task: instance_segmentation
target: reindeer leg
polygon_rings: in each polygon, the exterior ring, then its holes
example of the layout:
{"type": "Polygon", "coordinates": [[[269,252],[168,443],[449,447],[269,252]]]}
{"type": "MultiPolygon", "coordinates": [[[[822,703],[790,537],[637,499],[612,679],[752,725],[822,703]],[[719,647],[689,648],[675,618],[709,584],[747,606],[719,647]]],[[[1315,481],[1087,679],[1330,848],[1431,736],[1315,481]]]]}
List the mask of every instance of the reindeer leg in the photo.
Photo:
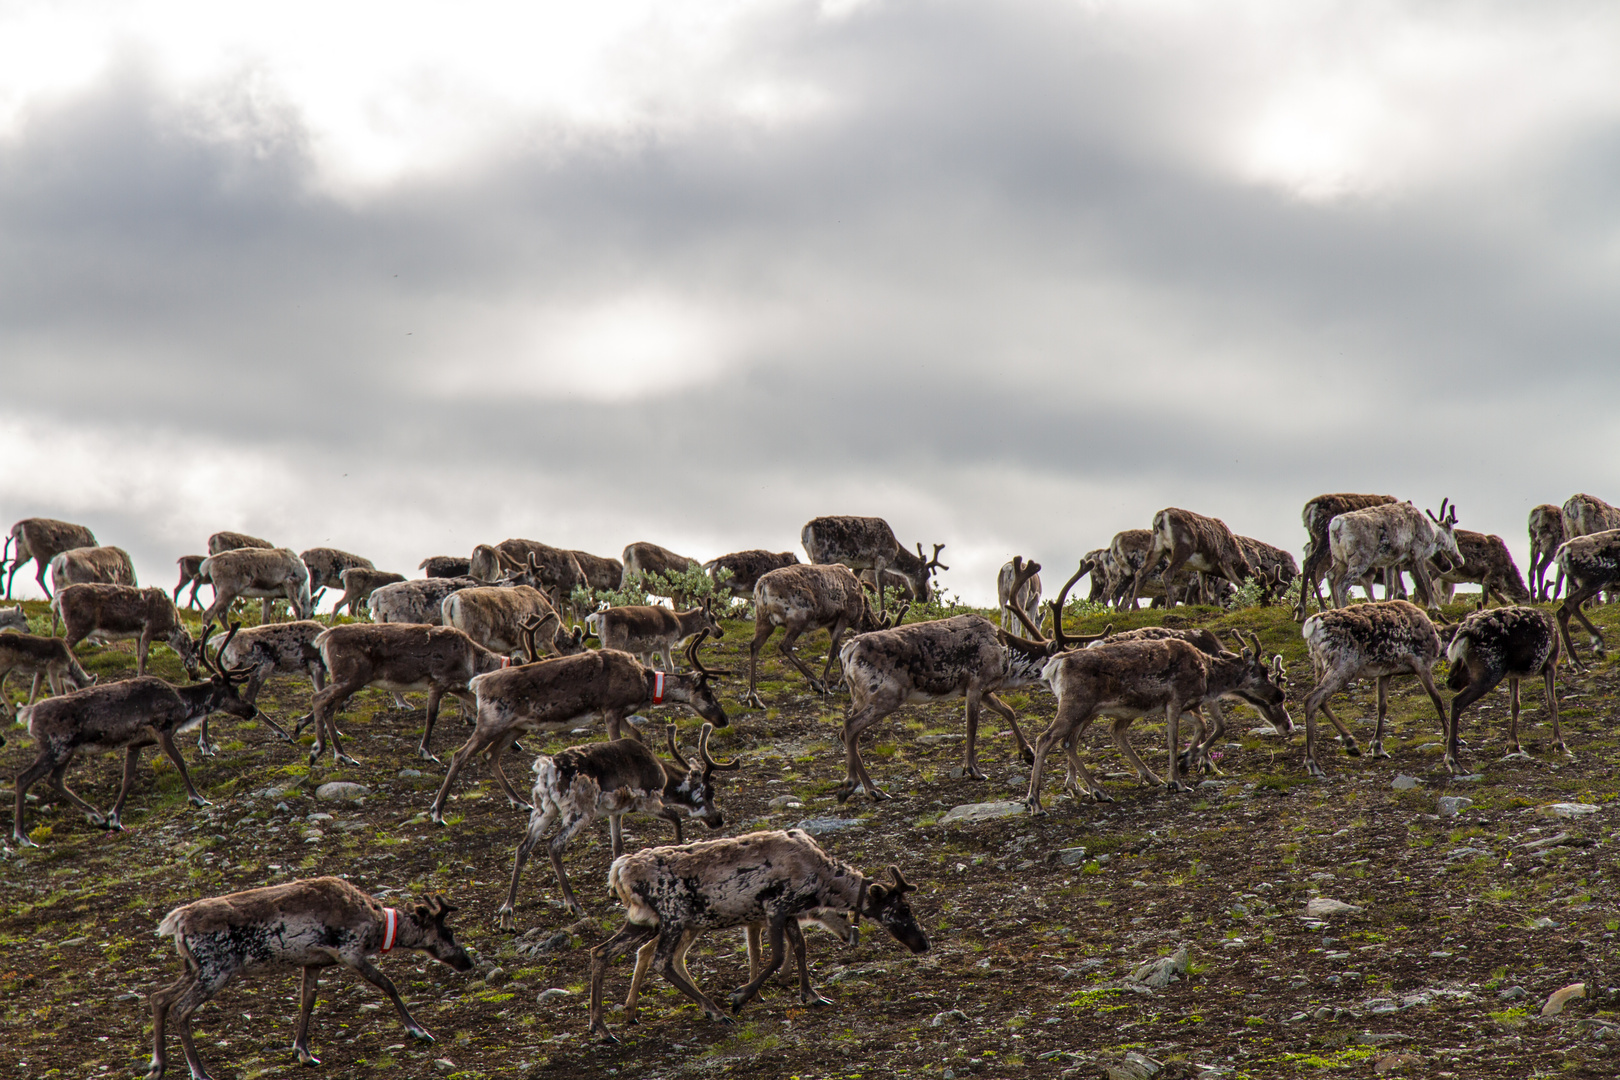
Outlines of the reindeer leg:
{"type": "Polygon", "coordinates": [[[1140,758],[1126,736],[1126,732],[1134,718],[1117,718],[1112,721],[1110,732],[1117,751],[1137,770],[1140,785],[1162,786],[1165,782],[1153,772],[1140,758]]]}
{"type": "MultiPolygon", "coordinates": [[[[1590,642],[1593,653],[1597,660],[1601,662],[1605,657],[1604,639],[1600,631],[1592,623],[1582,609],[1581,605],[1575,605],[1574,616],[1590,634],[1590,642]]],[[[1588,596],[1595,595],[1598,590],[1594,590],[1582,598],[1583,602],[1588,596]]]]}
{"type": "MultiPolygon", "coordinates": [[[[823,693],[830,694],[836,691],[837,684],[830,682],[830,673],[832,666],[838,655],[841,638],[847,628],[847,621],[841,618],[833,624],[830,632],[829,649],[827,658],[821,678],[823,693]]],[[[840,669],[840,682],[844,681],[844,672],[840,669]]]]}
{"type": "Polygon", "coordinates": [[[881,691],[846,719],[842,733],[846,751],[846,780],[844,785],[835,791],[835,796],[841,805],[857,792],[864,789],[874,801],[884,801],[891,797],[878,789],[865,768],[860,755],[858,743],[861,734],[878,720],[890,714],[899,704],[892,692],[881,691]]]}
{"type": "Polygon", "coordinates": [[[977,765],[976,741],[979,717],[980,690],[975,686],[970,686],[966,694],[966,739],[964,749],[963,769],[966,776],[975,780],[986,780],[986,775],[977,765]]]}
{"type": "Polygon", "coordinates": [[[295,1031],[295,1037],[292,1048],[300,1063],[306,1065],[319,1065],[319,1060],[308,1050],[308,1032],[313,1009],[316,1003],[319,968],[313,965],[302,966],[300,991],[301,1005],[295,1031]]]}
{"type": "Polygon", "coordinates": [[[355,962],[347,964],[368,981],[386,994],[395,1006],[407,1031],[413,1038],[426,1043],[434,1043],[434,1037],[413,1018],[393,982],[365,957],[361,956],[355,962]]]}
{"type": "Polygon", "coordinates": [[[799,977],[801,1004],[813,1007],[831,1005],[831,1001],[819,994],[809,978],[805,936],[796,919],[791,919],[786,926],[787,934],[793,949],[799,977]]]}
{"type": "Polygon", "coordinates": [[[166,1070],[166,1026],[169,1011],[177,1001],[189,994],[198,982],[200,977],[195,964],[187,957],[185,972],[178,981],[167,987],[154,992],[150,997],[153,1014],[153,1053],[148,1073],[151,1080],[161,1080],[166,1070]]]}
{"type": "Polygon", "coordinates": [[[159,746],[175,765],[181,776],[188,798],[193,807],[201,808],[212,804],[196,792],[183,759],[173,741],[172,733],[161,730],[158,734],[159,746]]]}
{"type": "Polygon", "coordinates": [[[628,922],[616,934],[593,948],[591,952],[591,985],[589,1011],[589,1034],[600,1035],[605,1043],[619,1042],[602,1019],[602,999],[603,983],[608,964],[620,955],[645,943],[657,942],[661,952],[664,939],[658,926],[644,926],[628,922]]]}
{"type": "Polygon", "coordinates": [[[503,756],[507,749],[515,746],[520,732],[515,730],[509,733],[494,750],[491,754],[492,770],[501,786],[511,806],[525,810],[532,809],[530,805],[512,784],[504,771],[503,756]]]}
{"type": "Polygon", "coordinates": [[[520,880],[523,869],[533,850],[556,816],[555,809],[549,805],[544,812],[537,811],[532,813],[529,825],[516,850],[510,887],[505,903],[497,911],[500,929],[505,932],[515,932],[515,908],[520,880]]]}
{"type": "Polygon", "coordinates": [[[1166,720],[1167,726],[1166,735],[1168,747],[1168,767],[1169,779],[1166,786],[1171,793],[1191,791],[1193,788],[1181,781],[1178,759],[1180,751],[1179,742],[1180,733],[1179,728],[1180,717],[1184,709],[1183,703],[1174,702],[1166,707],[1166,720]]]}
{"type": "Polygon", "coordinates": [[[501,736],[486,729],[475,729],[474,733],[460,749],[454,754],[431,809],[431,820],[438,824],[443,824],[443,806],[455,779],[470,761],[496,741],[501,736]]]}
{"type": "Polygon", "coordinates": [[[1550,662],[1543,673],[1544,683],[1544,693],[1548,711],[1552,718],[1555,737],[1555,748],[1568,758],[1572,759],[1576,756],[1567,748],[1562,735],[1558,711],[1555,682],[1556,678],[1556,666],[1550,662]]]}
{"type": "MultiPolygon", "coordinates": [[[[650,968],[660,940],[656,936],[638,949],[635,968],[624,1006],[626,1024],[639,1024],[638,1007],[640,989],[650,968]]],[[[697,936],[695,931],[687,930],[684,935],[690,939],[697,936]]]]}
{"type": "Polygon", "coordinates": [[[782,967],[784,960],[784,938],[786,921],[794,916],[777,913],[772,916],[768,924],[771,948],[771,959],[764,967],[759,976],[732,992],[727,1001],[734,1015],[740,1013],[741,1008],[758,993],[764,982],[782,967]]]}
{"type": "Polygon", "coordinates": [[[230,979],[233,973],[226,971],[205,981],[200,975],[173,1005],[181,1042],[192,1080],[211,1080],[195,1047],[190,1022],[195,1011],[213,997],[230,979]]]}
{"type": "Polygon", "coordinates": [[[90,804],[68,788],[65,783],[65,773],[70,761],[64,760],[48,773],[48,783],[58,794],[85,813],[89,823],[98,827],[107,827],[107,817],[90,804]]]}
{"type": "Polygon", "coordinates": [[[983,696],[982,701],[996,712],[1006,721],[1018,747],[1020,755],[1026,764],[1032,764],[1034,757],[1033,749],[1016,722],[1016,712],[995,694],[987,691],[983,696]]]}
{"type": "MultiPolygon", "coordinates": [[[[1517,732],[1520,709],[1519,678],[1509,678],[1510,698],[1510,742],[1512,749],[1508,757],[1522,757],[1527,756],[1522,749],[1517,732]]],[[[1457,706],[1458,697],[1453,698],[1453,715],[1457,714],[1457,706]]]]}

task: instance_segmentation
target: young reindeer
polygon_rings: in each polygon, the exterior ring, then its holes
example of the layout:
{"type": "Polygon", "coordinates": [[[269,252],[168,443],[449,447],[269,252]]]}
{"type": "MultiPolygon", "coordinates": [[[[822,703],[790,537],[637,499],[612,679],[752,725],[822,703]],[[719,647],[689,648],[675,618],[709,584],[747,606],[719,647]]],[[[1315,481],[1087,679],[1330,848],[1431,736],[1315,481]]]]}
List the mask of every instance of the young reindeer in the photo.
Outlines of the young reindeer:
{"type": "Polygon", "coordinates": [[[609,817],[613,858],[623,855],[621,817],[630,811],[664,817],[674,825],[677,844],[682,843],[682,816],[698,818],[711,830],[723,827],[723,816],[714,803],[713,772],[740,770],[740,762],[716,763],[707,749],[714,727],[705,722],[698,737],[699,764],[690,763],[679,751],[676,725],[667,726],[668,746],[675,765],[660,760],[640,740],[627,738],[571,748],[553,756],[539,755],[534,762],[533,804],[527,832],[517,848],[507,902],[497,911],[502,931],[515,931],[515,908],[521,873],[534,847],[560,819],[560,827],[547,846],[568,911],[578,916],[584,914],[568,882],[561,856],[573,838],[602,814],[609,817]]]}
{"type": "MultiPolygon", "coordinates": [[[[801,542],[812,563],[820,565],[840,563],[854,570],[873,569],[880,581],[886,568],[901,574],[909,581],[912,596],[925,602],[932,596],[931,579],[936,570],[949,570],[938,558],[945,544],[935,544],[932,557],[924,556],[922,543],[918,542],[916,556],[900,545],[892,529],[884,519],[872,517],[843,516],[825,516],[812,519],[801,529],[801,542]]],[[[879,616],[887,615],[882,590],[879,594],[879,616]]]]}
{"type": "Polygon", "coordinates": [[[719,620],[712,615],[712,599],[706,599],[701,607],[683,611],[673,611],[662,606],[632,605],[610,608],[590,614],[584,624],[601,639],[603,648],[620,650],[637,656],[644,665],[651,666],[654,659],[661,656],[665,669],[672,672],[678,670],[674,658],[674,651],[697,634],[705,632],[719,640],[724,632],[719,620]]]}
{"type": "Polygon", "coordinates": [[[1318,684],[1305,700],[1306,746],[1305,766],[1312,777],[1327,778],[1315,757],[1315,712],[1320,708],[1341,735],[1348,756],[1362,756],[1354,736],[1332,711],[1327,700],[1354,680],[1371,676],[1377,680],[1377,725],[1372,746],[1373,758],[1388,757],[1382,748],[1389,679],[1396,675],[1416,675],[1436,707],[1442,732],[1447,728],[1447,713],[1430,674],[1442,651],[1439,635],[1425,611],[1404,600],[1387,600],[1321,611],[1307,619],[1302,628],[1318,684]]]}
{"type": "MultiPolygon", "coordinates": [[[[19,633],[0,635],[0,706],[9,718],[17,719],[17,711],[4,691],[5,680],[12,674],[32,676],[33,684],[29,704],[37,697],[41,679],[46,680],[52,693],[59,696],[64,693],[63,685],[69,685],[74,689],[88,688],[96,683],[97,678],[84,670],[65,641],[55,638],[19,633]]],[[[3,734],[0,734],[0,746],[4,745],[3,734]]]]}
{"type": "Polygon", "coordinates": [[[1531,509],[1528,520],[1528,529],[1530,544],[1530,588],[1535,600],[1544,603],[1557,598],[1563,588],[1563,577],[1560,571],[1550,592],[1546,580],[1548,570],[1554,566],[1554,554],[1565,539],[1561,507],[1550,504],[1543,504],[1531,509]]]}
{"type": "MultiPolygon", "coordinates": [[[[746,702],[754,708],[765,708],[757,690],[758,652],[779,626],[787,628],[778,650],[806,679],[815,693],[830,694],[827,679],[844,633],[849,629],[859,634],[893,625],[889,621],[879,622],[872,611],[865,591],[852,571],[841,565],[796,565],[767,572],[759,578],[754,589],[755,631],[749,650],[749,686],[746,702]],[[820,680],[796,654],[794,644],[805,631],[825,628],[831,633],[827,658],[820,680]]],[[[894,622],[905,615],[902,608],[894,622]]]]}
{"type": "Polygon", "coordinates": [[[1605,655],[1603,636],[1581,609],[1584,604],[1602,592],[1620,587],[1620,529],[1576,536],[1558,548],[1555,559],[1560,575],[1566,582],[1566,596],[1556,613],[1563,644],[1572,665],[1578,669],[1584,669],[1569,634],[1569,620],[1573,616],[1587,629],[1593,654],[1601,661],[1605,655]]]}
{"type": "Polygon", "coordinates": [[[358,618],[362,609],[375,591],[385,586],[406,581],[405,577],[398,573],[362,568],[350,568],[339,574],[344,593],[334,605],[333,615],[346,607],[351,617],[358,618]]]}
{"type": "Polygon", "coordinates": [[[1519,683],[1522,678],[1542,678],[1546,703],[1554,728],[1556,750],[1573,759],[1563,740],[1557,707],[1556,672],[1560,649],[1558,629],[1551,614],[1529,606],[1511,606],[1471,613],[1456,626],[1447,652],[1450,668],[1448,687],[1457,692],[1452,701],[1445,764],[1453,774],[1462,771],[1458,765],[1460,714],[1504,679],[1509,680],[1511,715],[1510,737],[1512,749],[1508,757],[1528,758],[1518,742],[1517,725],[1520,710],[1519,683]]]}
{"type": "Polygon", "coordinates": [[[667,980],[714,1019],[729,1024],[730,1018],[694,984],[683,959],[697,937],[710,930],[763,925],[771,937],[772,957],[766,968],[727,999],[732,1011],[737,1013],[784,963],[783,943],[790,926],[797,935],[799,916],[823,909],[852,911],[857,922],[863,915],[874,919],[913,954],[926,953],[930,944],[904,896],[916,888],[905,881],[897,867],[889,867],[891,884],[875,882],[851,866],[828,855],[802,830],[759,832],[676,847],[654,847],[614,859],[607,884],[628,911],[625,927],[591,951],[590,1032],[608,1042],[617,1042],[602,1018],[603,984],[608,964],[624,953],[651,944],[652,950],[638,959],[638,969],[654,965],[667,980]]]}
{"type": "Polygon", "coordinates": [[[1143,578],[1158,569],[1161,561],[1165,562],[1162,572],[1166,590],[1166,607],[1174,607],[1178,598],[1175,586],[1178,572],[1183,568],[1205,575],[1218,575],[1240,588],[1245,578],[1257,576],[1234,533],[1219,519],[1172,507],[1160,510],[1153,518],[1150,545],[1141,568],[1134,576],[1130,604],[1134,609],[1143,578]]]}
{"type": "Polygon", "coordinates": [[[172,591],[172,600],[177,605],[180,592],[184,591],[187,585],[191,585],[191,592],[188,601],[188,608],[195,610],[200,606],[198,600],[198,591],[203,584],[209,584],[208,580],[201,575],[200,569],[207,556],[199,555],[185,555],[176,560],[179,573],[179,582],[172,591]]]}
{"type": "Polygon", "coordinates": [[[244,671],[223,669],[207,653],[207,641],[214,628],[206,625],[198,651],[213,673],[206,681],[178,688],[154,676],[139,676],[51,698],[28,708],[28,730],[39,749],[37,759],[16,778],[13,839],[19,845],[32,846],[22,827],[26,792],[31,785],[46,776],[58,794],[85,812],[92,824],[120,831],[120,814],[133,783],[141,749],[156,742],[176,766],[193,807],[211,805],[196,792],[173,737],[193,728],[212,712],[223,711],[244,719],[251,718],[255,709],[240,698],[235,684],[246,676],[244,671]],[[79,749],[110,750],[125,749],[123,780],[115,804],[105,816],[66,787],[64,774],[79,749]]]}
{"type": "Polygon", "coordinates": [[[393,982],[370,960],[398,949],[422,951],[458,972],[469,972],[475,965],[445,922],[456,909],[436,894],[420,905],[404,910],[388,907],[340,877],[321,877],[256,888],[193,902],[171,910],[157,927],[159,937],[172,937],[186,970],[178,982],[153,993],[153,1053],[148,1076],[160,1080],[166,1070],[166,1025],[172,1010],[192,1080],[209,1080],[193,1042],[191,1016],[237,975],[288,969],[301,970],[301,1004],[292,1049],[302,1065],[320,1064],[309,1048],[309,1030],[321,969],[339,965],[354,971],[386,994],[396,1007],[408,1033],[420,1042],[433,1043],[433,1036],[413,1019],[393,982]]]}
{"type": "Polygon", "coordinates": [[[1025,614],[1027,623],[1038,619],[1042,586],[1041,578],[1038,573],[1029,574],[1015,592],[1021,556],[1004,564],[998,573],[997,582],[999,621],[1001,628],[1008,629],[1016,621],[1010,610],[1013,606],[1019,607],[1025,614]]]}
{"type": "Polygon", "coordinates": [[[1461,560],[1460,564],[1446,570],[1431,562],[1429,569],[1430,577],[1444,601],[1451,602],[1456,584],[1473,583],[1481,585],[1478,607],[1487,607],[1493,595],[1504,604],[1528,604],[1532,596],[1502,537],[1456,528],[1454,534],[1461,560]]]}
{"type": "Polygon", "coordinates": [[[651,670],[627,653],[605,649],[545,660],[479,676],[469,684],[476,697],[475,731],[452,759],[431,810],[432,821],[443,824],[443,806],[459,773],[480,754],[489,751],[493,772],[512,805],[530,808],[507,778],[501,764],[502,753],[525,732],[570,730],[585,719],[600,715],[611,740],[619,740],[622,720],[643,706],[667,703],[686,706],[717,727],[726,727],[729,721],[708,683],[709,676],[723,673],[706,671],[697,655],[706,631],[692,639],[685,654],[693,673],[672,674],[651,670]]]}
{"type": "Polygon", "coordinates": [[[418,569],[424,571],[426,578],[436,578],[468,576],[470,571],[470,559],[463,557],[445,556],[428,556],[419,565],[418,569]]]}
{"type": "Polygon", "coordinates": [[[198,651],[169,594],[161,588],[110,584],[74,584],[61,589],[51,602],[53,636],[59,620],[63,626],[66,645],[71,649],[87,638],[101,642],[132,638],[137,639],[137,675],[145,676],[151,644],[161,640],[176,653],[190,677],[195,678],[199,669],[198,651]]]}

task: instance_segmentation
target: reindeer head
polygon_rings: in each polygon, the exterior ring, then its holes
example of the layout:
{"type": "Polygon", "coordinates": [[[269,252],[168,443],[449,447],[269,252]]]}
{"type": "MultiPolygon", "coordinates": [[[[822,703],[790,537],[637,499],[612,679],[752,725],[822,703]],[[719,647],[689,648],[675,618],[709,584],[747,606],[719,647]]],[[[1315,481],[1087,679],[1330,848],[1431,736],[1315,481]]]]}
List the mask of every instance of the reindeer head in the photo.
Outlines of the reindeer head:
{"type": "Polygon", "coordinates": [[[723,637],[724,631],[718,617],[712,613],[713,596],[705,598],[701,608],[703,616],[703,629],[709,633],[717,640],[723,637]]]}
{"type": "Polygon", "coordinates": [[[695,764],[686,759],[679,750],[676,725],[670,724],[667,730],[669,751],[685,775],[670,776],[664,790],[664,804],[701,820],[711,829],[718,829],[724,825],[723,815],[714,804],[715,789],[711,779],[714,772],[729,772],[741,769],[741,763],[735,760],[725,763],[716,762],[710,755],[708,745],[714,726],[705,722],[700,732],[698,747],[700,761],[695,764]]]}
{"type": "Polygon", "coordinates": [[[210,622],[205,626],[196,650],[211,673],[205,684],[209,689],[207,704],[210,711],[222,711],[242,719],[251,719],[258,713],[255,704],[241,698],[238,692],[238,684],[246,681],[252,669],[251,665],[242,665],[229,669],[222,668],[220,658],[240,628],[240,622],[232,623],[227,636],[213,656],[208,654],[208,643],[215,626],[210,622]]]}
{"type": "Polygon", "coordinates": [[[467,972],[475,966],[467,953],[455,940],[453,932],[446,924],[445,919],[458,909],[445,901],[442,896],[435,894],[429,896],[425,904],[416,905],[408,914],[416,931],[413,940],[401,940],[406,947],[420,949],[458,972],[467,972]]]}
{"type": "Polygon", "coordinates": [[[728,727],[729,721],[709,683],[709,679],[731,674],[727,671],[714,671],[704,668],[698,656],[698,649],[710,631],[706,629],[693,636],[683,656],[694,670],[690,673],[665,675],[665,699],[685,705],[716,727],[728,727]]]}
{"type": "Polygon", "coordinates": [[[1443,553],[1450,563],[1444,570],[1449,570],[1461,567],[1465,561],[1457,545],[1455,534],[1455,527],[1457,516],[1454,504],[1448,507],[1449,499],[1443,499],[1438,517],[1433,511],[1424,511],[1436,526],[1437,556],[1443,553]]]}
{"type": "Polygon", "coordinates": [[[1293,730],[1293,722],[1286,708],[1287,682],[1282,656],[1278,653],[1268,663],[1258,636],[1252,633],[1247,635],[1248,640],[1245,644],[1243,631],[1238,631],[1244,668],[1240,682],[1231,692],[1255,707],[1278,730],[1286,733],[1293,730]]]}
{"type": "Polygon", "coordinates": [[[896,865],[888,868],[892,884],[862,882],[862,893],[855,914],[856,923],[863,915],[874,919],[898,941],[915,955],[929,951],[929,942],[905,898],[905,894],[916,890],[916,886],[907,883],[896,865]]]}

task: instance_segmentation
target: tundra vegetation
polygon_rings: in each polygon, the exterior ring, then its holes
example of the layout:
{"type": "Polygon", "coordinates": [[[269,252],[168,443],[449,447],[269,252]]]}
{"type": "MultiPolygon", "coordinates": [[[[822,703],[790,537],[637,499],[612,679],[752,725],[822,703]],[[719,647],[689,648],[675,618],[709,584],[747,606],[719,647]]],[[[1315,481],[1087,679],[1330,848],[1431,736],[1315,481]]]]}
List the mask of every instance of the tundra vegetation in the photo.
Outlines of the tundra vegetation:
{"type": "MultiPolygon", "coordinates": [[[[153,933],[166,911],[203,897],[330,873],[399,904],[440,893],[458,908],[456,934],[476,965],[469,977],[415,953],[378,959],[437,1045],[406,1039],[379,994],[355,978],[321,983],[317,1033],[325,1072],[303,1072],[286,1043],[299,1002],[296,971],[229,986],[194,1018],[199,1045],[221,1076],[684,1077],[1099,1077],[1133,1052],[1164,1064],[1160,1077],[1360,1077],[1411,1054],[1391,1075],[1609,1077],[1620,1032],[1614,973],[1620,961],[1620,782],[1616,661],[1582,653],[1588,669],[1558,668],[1559,715],[1572,759],[1556,752],[1541,694],[1528,682],[1517,735],[1528,756],[1509,758],[1507,686],[1500,686],[1467,709],[1461,774],[1449,774],[1433,702],[1412,677],[1391,680],[1384,759],[1348,757],[1327,731],[1317,733],[1329,780],[1310,779],[1303,766],[1302,699],[1316,683],[1288,599],[1265,608],[1102,611],[1096,601],[1069,601],[1070,636],[1162,624],[1249,633],[1284,660],[1296,730],[1286,743],[1245,706],[1227,705],[1227,735],[1211,754],[1222,775],[1190,776],[1188,794],[1138,785],[1100,728],[1081,738],[1080,753],[1115,801],[1097,805],[1048,792],[1047,816],[947,822],[956,805],[1025,799],[1029,769],[997,723],[985,730],[977,758],[986,780],[963,776],[963,703],[904,704],[871,731],[864,761],[890,801],[839,805],[847,692],[823,698],[773,648],[760,653],[762,710],[743,707],[740,679],[717,684],[732,724],[711,737],[715,758],[746,763],[721,792],[726,835],[808,822],[829,854],[873,874],[894,863],[918,889],[907,897],[933,947],[915,957],[873,926],[854,947],[806,925],[811,978],[831,1005],[804,1007],[791,962],[732,1024],[716,1023],[660,977],[645,980],[634,1027],[607,1001],[617,1046],[587,1038],[590,950],[624,923],[605,889],[610,849],[606,821],[579,833],[566,858],[585,916],[566,913],[551,874],[526,874],[518,894],[516,936],[497,926],[527,812],[508,806],[483,760],[469,767],[446,806],[447,829],[426,814],[444,770],[413,755],[426,719],[421,693],[401,712],[382,689],[357,692],[338,717],[357,765],[335,765],[279,740],[263,720],[221,722],[215,758],[182,746],[193,779],[212,804],[193,809],[172,763],[147,754],[116,834],[91,825],[44,783],[29,791],[26,824],[38,846],[0,856],[0,932],[14,959],[0,966],[0,1027],[15,1076],[122,1076],[144,1071],[152,1036],[148,994],[176,979],[173,946],[153,933]],[[1582,981],[1587,994],[1545,1021],[1538,1015],[1549,994],[1582,981]],[[315,790],[333,779],[365,785],[360,802],[317,800],[315,790]],[[1306,903],[1320,896],[1358,909],[1307,917],[1306,903]],[[1178,977],[1155,989],[1130,976],[1154,965],[1178,977]],[[1580,817],[1555,817],[1554,803],[1596,807],[1580,817]],[[1440,811],[1451,798],[1469,800],[1455,817],[1440,811]]],[[[708,933],[687,957],[694,976],[719,997],[750,978],[741,934],[708,933]]],[[[73,765],[73,787],[97,807],[109,804],[121,781],[120,756],[84,754],[73,765]]],[[[276,673],[257,698],[260,709],[284,721],[309,712],[308,678],[276,673]]],[[[83,666],[103,683],[135,674],[134,641],[78,647],[83,666]]],[[[703,655],[710,667],[745,672],[752,621],[731,618],[703,655]]],[[[505,757],[506,772],[527,776],[533,756],[602,738],[595,726],[584,734],[530,734],[505,757]]],[[[1374,685],[1366,678],[1332,703],[1364,746],[1373,736],[1374,685]]],[[[1039,684],[1005,694],[1027,728],[1044,730],[1057,705],[1039,684]]],[[[627,852],[670,840],[667,821],[630,816],[622,829],[627,852]]],[[[690,747],[701,722],[680,707],[647,710],[649,742],[674,721],[690,747]]],[[[7,782],[35,757],[32,740],[10,727],[0,761],[7,782]]],[[[1162,719],[1137,721],[1131,737],[1148,761],[1165,754],[1162,719]]],[[[180,660],[159,644],[148,670],[183,685],[180,660]]],[[[827,635],[801,638],[802,658],[820,670],[827,635]]],[[[1594,602],[1590,617],[1612,637],[1620,609],[1594,602]]],[[[622,993],[631,969],[624,961],[609,975],[610,994],[622,993]]],[[[1472,611],[1471,594],[1441,609],[1454,622],[1472,611]]],[[[49,623],[44,603],[25,604],[31,626],[49,623]]],[[[444,725],[462,731],[453,704],[444,725]]]]}

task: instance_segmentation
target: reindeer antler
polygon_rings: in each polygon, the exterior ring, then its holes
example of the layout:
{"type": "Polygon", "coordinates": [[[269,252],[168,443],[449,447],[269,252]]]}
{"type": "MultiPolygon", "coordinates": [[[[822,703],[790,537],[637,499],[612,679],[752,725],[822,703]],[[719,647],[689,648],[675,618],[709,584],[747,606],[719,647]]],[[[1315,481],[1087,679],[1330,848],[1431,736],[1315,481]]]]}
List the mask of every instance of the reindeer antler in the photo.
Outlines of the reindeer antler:
{"type": "Polygon", "coordinates": [[[741,761],[736,759],[726,763],[717,762],[710,754],[708,748],[709,741],[714,729],[713,724],[705,723],[700,731],[699,741],[698,745],[700,758],[705,768],[705,775],[717,771],[738,771],[741,767],[741,761]]]}
{"type": "Polygon", "coordinates": [[[1041,565],[1036,562],[1024,563],[1021,555],[1015,555],[1012,561],[1014,572],[1014,579],[1009,592],[1009,607],[1015,616],[1033,636],[1034,641],[1045,644],[1048,640],[1042,632],[1039,626],[1032,622],[1015,601],[1024,585],[1040,571],[1041,565]]]}
{"type": "Polygon", "coordinates": [[[685,651],[685,657],[690,665],[703,677],[721,677],[733,674],[730,670],[711,670],[704,667],[698,656],[698,650],[703,640],[709,635],[709,631],[705,628],[695,635],[685,651]]]}
{"type": "Polygon", "coordinates": [[[933,544],[934,550],[932,557],[924,557],[922,547],[922,542],[917,542],[918,558],[924,561],[924,572],[935,570],[950,570],[949,566],[942,564],[939,560],[939,553],[946,544],[933,544]]]}
{"type": "Polygon", "coordinates": [[[888,871],[894,883],[896,893],[903,893],[916,890],[917,886],[911,884],[906,881],[898,867],[894,865],[889,865],[888,871]]]}
{"type": "Polygon", "coordinates": [[[690,771],[691,766],[687,759],[683,756],[678,747],[677,736],[677,726],[672,723],[667,726],[667,733],[668,747],[671,755],[681,768],[690,771]]]}

